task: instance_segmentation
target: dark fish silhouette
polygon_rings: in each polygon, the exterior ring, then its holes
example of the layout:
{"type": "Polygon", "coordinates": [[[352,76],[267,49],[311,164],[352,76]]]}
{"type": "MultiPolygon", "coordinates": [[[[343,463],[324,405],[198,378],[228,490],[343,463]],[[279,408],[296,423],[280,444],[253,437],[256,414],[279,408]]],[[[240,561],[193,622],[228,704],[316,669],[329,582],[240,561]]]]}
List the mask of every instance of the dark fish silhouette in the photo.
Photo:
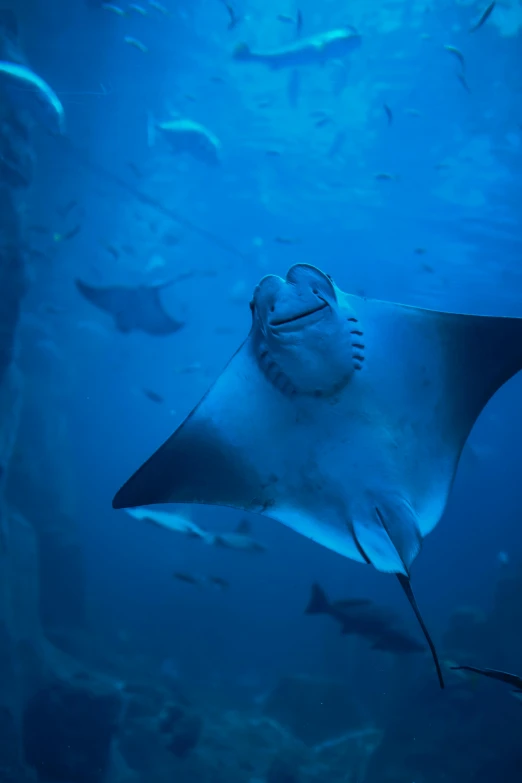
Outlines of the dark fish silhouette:
{"type": "Polygon", "coordinates": [[[514,689],[514,693],[522,693],[522,677],[520,676],[498,670],[468,666],[464,665],[465,666],[451,666],[451,670],[463,670],[483,675],[487,677],[500,681],[512,686],[514,689]]]}
{"type": "Polygon", "coordinates": [[[202,576],[198,576],[189,572],[174,572],[172,576],[176,580],[199,587],[203,586],[207,583],[215,586],[224,591],[230,587],[230,583],[222,577],[216,576],[210,576],[206,577],[202,576]]]}
{"type": "Polygon", "coordinates": [[[372,606],[372,601],[365,599],[347,599],[330,602],[324,591],[318,583],[313,583],[310,600],[305,612],[307,614],[327,614],[332,617],[343,625],[353,616],[353,607],[372,606]]]}
{"type": "Polygon", "coordinates": [[[186,572],[173,572],[173,578],[186,583],[191,584],[198,586],[201,585],[201,579],[194,575],[190,573],[186,572]]]}
{"type": "Polygon", "coordinates": [[[226,0],[221,0],[228,13],[230,18],[227,28],[229,31],[235,29],[242,19],[236,14],[235,10],[230,3],[226,2],[226,0]]]}
{"type": "Polygon", "coordinates": [[[471,33],[479,29],[487,20],[490,16],[494,9],[496,2],[491,2],[484,11],[475,24],[470,27],[469,32],[471,33]]]}
{"type": "Polygon", "coordinates": [[[228,532],[214,534],[209,537],[209,542],[218,547],[233,549],[241,551],[260,552],[266,551],[266,547],[252,538],[250,524],[247,519],[242,519],[234,532],[226,533],[228,532]]]}
{"type": "Polygon", "coordinates": [[[444,49],[455,57],[459,63],[461,69],[461,73],[464,73],[466,70],[466,62],[464,56],[461,51],[457,48],[451,45],[444,45],[444,49]]]}
{"type": "Polygon", "coordinates": [[[296,23],[296,34],[298,38],[300,37],[302,32],[303,26],[303,18],[301,10],[297,10],[296,23]]]}
{"type": "Polygon", "coordinates": [[[59,242],[69,240],[73,238],[79,234],[81,230],[81,226],[82,225],[78,224],[69,230],[63,233],[58,233],[58,232],[54,234],[54,238],[55,242],[59,242]]]}
{"type": "Polygon", "coordinates": [[[230,586],[229,582],[223,578],[218,576],[209,576],[208,581],[223,590],[227,590],[230,586]]]}
{"type": "Polygon", "coordinates": [[[341,635],[358,635],[370,641],[373,649],[390,652],[404,653],[424,651],[425,647],[401,630],[393,627],[390,613],[366,599],[349,599],[330,602],[321,586],[316,583],[312,586],[312,591],[309,603],[305,611],[306,614],[325,614],[336,620],[341,626],[341,635]]]}
{"type": "Polygon", "coordinates": [[[63,207],[59,208],[56,210],[59,215],[64,218],[68,216],[68,214],[79,204],[75,199],[71,199],[70,201],[66,203],[63,207]]]}
{"type": "Polygon", "coordinates": [[[463,87],[466,91],[466,92],[471,93],[471,89],[469,86],[463,73],[461,73],[457,75],[457,77],[463,87]]]}
{"type": "Polygon", "coordinates": [[[164,398],[153,390],[147,388],[143,388],[142,390],[146,397],[152,401],[158,404],[162,404],[164,402],[164,398]]]}
{"type": "Polygon", "coordinates": [[[170,285],[172,281],[152,285],[128,286],[108,286],[104,287],[92,286],[79,279],[75,279],[76,287],[85,299],[100,309],[112,316],[117,330],[123,333],[128,333],[134,331],[141,331],[154,336],[171,334],[178,331],[184,326],[183,322],[174,319],[165,312],[160,297],[160,290],[170,285]]]}
{"type": "Polygon", "coordinates": [[[393,114],[391,109],[387,104],[383,104],[383,108],[385,112],[387,119],[388,125],[391,126],[393,122],[393,114]]]}

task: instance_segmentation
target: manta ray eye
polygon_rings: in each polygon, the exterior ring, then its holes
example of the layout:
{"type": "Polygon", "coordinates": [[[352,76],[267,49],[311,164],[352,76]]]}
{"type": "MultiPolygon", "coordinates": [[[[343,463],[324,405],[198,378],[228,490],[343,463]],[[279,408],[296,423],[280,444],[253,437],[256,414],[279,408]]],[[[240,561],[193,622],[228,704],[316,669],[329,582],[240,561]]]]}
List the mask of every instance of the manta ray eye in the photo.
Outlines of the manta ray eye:
{"type": "Polygon", "coordinates": [[[254,312],[255,307],[254,300],[251,300],[249,303],[249,305],[251,312],[254,312]]]}

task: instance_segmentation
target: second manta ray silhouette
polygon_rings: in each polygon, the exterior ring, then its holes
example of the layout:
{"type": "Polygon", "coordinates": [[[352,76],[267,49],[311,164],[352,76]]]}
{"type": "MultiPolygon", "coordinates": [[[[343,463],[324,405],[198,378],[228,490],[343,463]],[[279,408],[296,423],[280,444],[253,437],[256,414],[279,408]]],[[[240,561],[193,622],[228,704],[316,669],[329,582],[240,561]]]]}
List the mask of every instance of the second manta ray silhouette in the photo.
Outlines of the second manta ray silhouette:
{"type": "Polygon", "coordinates": [[[395,573],[411,604],[432,652],[441,687],[445,686],[436,651],[421,616],[410,585],[410,570],[424,538],[438,524],[446,505],[464,444],[480,412],[499,387],[522,368],[522,319],[452,314],[347,295],[327,275],[309,264],[292,266],[284,279],[274,275],[265,276],[253,292],[251,332],[207,393],[177,430],[124,485],[112,500],[114,509],[164,503],[192,503],[228,506],[269,516],[347,558],[374,565],[380,572],[395,573]]]}
{"type": "Polygon", "coordinates": [[[97,307],[112,316],[116,329],[124,334],[133,331],[140,331],[157,336],[171,334],[178,331],[184,326],[183,322],[175,320],[164,310],[160,297],[160,291],[170,285],[173,281],[137,286],[92,286],[77,278],[75,285],[84,298],[97,307]]]}

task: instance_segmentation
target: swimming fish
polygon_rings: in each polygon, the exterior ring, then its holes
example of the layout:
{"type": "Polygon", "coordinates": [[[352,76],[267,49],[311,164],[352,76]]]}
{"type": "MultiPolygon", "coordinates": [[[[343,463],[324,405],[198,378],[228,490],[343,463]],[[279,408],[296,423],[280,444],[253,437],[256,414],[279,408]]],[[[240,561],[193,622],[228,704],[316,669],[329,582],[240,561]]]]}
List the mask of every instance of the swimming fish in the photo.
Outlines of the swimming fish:
{"type": "Polygon", "coordinates": [[[114,14],[121,17],[125,17],[127,14],[125,10],[120,7],[115,5],[111,3],[102,3],[101,8],[114,14]]]}
{"type": "Polygon", "coordinates": [[[120,253],[118,249],[115,245],[111,244],[110,244],[103,245],[109,254],[110,253],[115,260],[119,259],[120,253]]]}
{"type": "Polygon", "coordinates": [[[76,224],[76,225],[64,233],[56,232],[52,235],[55,242],[60,242],[69,240],[73,238],[79,234],[81,230],[81,224],[76,224]]]}
{"type": "Polygon", "coordinates": [[[323,271],[303,263],[291,267],[284,278],[269,274],[256,286],[251,303],[252,323],[250,332],[208,392],[169,439],[123,485],[112,500],[114,509],[165,503],[190,503],[227,506],[267,515],[341,555],[397,576],[430,646],[441,687],[443,679],[435,648],[423,621],[410,585],[410,572],[425,537],[438,525],[446,506],[464,444],[479,414],[496,391],[522,368],[522,319],[446,313],[345,294],[323,271]]]}
{"type": "Polygon", "coordinates": [[[321,586],[315,583],[312,587],[310,600],[305,611],[306,614],[323,614],[333,617],[341,626],[341,635],[357,635],[367,639],[372,643],[372,648],[383,651],[400,653],[421,652],[425,647],[403,631],[394,627],[389,613],[366,599],[349,599],[330,602],[321,586]]]}
{"type": "Polygon", "coordinates": [[[70,212],[78,205],[77,199],[72,199],[66,203],[63,207],[57,208],[56,212],[59,216],[63,218],[67,217],[70,212]]]}
{"type": "Polygon", "coordinates": [[[112,316],[116,329],[124,334],[133,331],[141,331],[155,336],[172,334],[183,328],[184,323],[173,318],[164,310],[160,297],[160,291],[172,282],[133,286],[93,286],[77,278],[75,283],[78,290],[85,299],[98,308],[112,316]]]}
{"type": "Polygon", "coordinates": [[[376,180],[381,181],[394,181],[397,179],[397,175],[392,174],[387,172],[379,172],[374,175],[376,180]]]}
{"type": "Polygon", "coordinates": [[[383,104],[383,108],[385,112],[387,119],[388,124],[390,127],[393,123],[393,114],[391,109],[387,104],[383,104]]]}
{"type": "Polygon", "coordinates": [[[223,578],[218,576],[209,576],[208,581],[223,590],[227,590],[230,586],[229,582],[223,578]]]}
{"type": "Polygon", "coordinates": [[[298,9],[296,17],[296,33],[297,37],[300,37],[302,32],[303,26],[303,17],[302,13],[300,9],[298,9]]]}
{"type": "Polygon", "coordinates": [[[252,538],[250,523],[246,520],[242,520],[239,524],[234,532],[225,533],[211,534],[211,538],[207,539],[208,541],[216,546],[243,551],[260,552],[266,551],[266,547],[252,538]]]}
{"type": "Polygon", "coordinates": [[[168,16],[170,13],[166,7],[161,3],[156,0],[148,0],[148,3],[149,7],[166,16],[168,16]]]}
{"type": "Polygon", "coordinates": [[[208,577],[196,575],[189,572],[174,572],[172,576],[177,580],[200,587],[204,586],[206,584],[210,584],[215,586],[224,591],[229,589],[230,583],[222,577],[216,576],[208,576],[208,577]]]}
{"type": "Polygon", "coordinates": [[[234,9],[230,3],[226,2],[226,0],[222,0],[222,3],[226,9],[229,15],[229,22],[227,28],[229,31],[234,29],[240,23],[241,19],[236,13],[234,9]]]}
{"type": "Polygon", "coordinates": [[[160,131],[168,142],[172,151],[177,154],[186,153],[207,164],[213,166],[220,164],[221,144],[218,138],[204,126],[189,119],[175,119],[157,124],[149,113],[148,122],[148,142],[150,147],[156,143],[156,131],[160,131]]]}
{"type": "Polygon", "coordinates": [[[139,5],[140,4],[133,3],[129,4],[128,9],[133,11],[143,17],[147,16],[147,11],[144,7],[139,5]]]}
{"type": "Polygon", "coordinates": [[[332,617],[344,626],[345,622],[350,619],[353,612],[354,607],[369,606],[374,603],[368,599],[343,599],[331,602],[328,599],[324,590],[318,583],[314,583],[312,587],[310,600],[305,611],[306,614],[326,614],[332,617]]]}
{"type": "Polygon", "coordinates": [[[316,128],[320,128],[325,127],[331,124],[332,124],[333,121],[331,117],[326,116],[316,120],[314,124],[316,128]]]}
{"type": "Polygon", "coordinates": [[[483,675],[486,677],[491,678],[506,683],[514,688],[513,693],[518,694],[522,694],[522,677],[498,670],[468,666],[451,666],[450,669],[457,671],[467,671],[483,675]]]}
{"type": "Polygon", "coordinates": [[[343,148],[347,138],[347,133],[345,130],[341,130],[336,133],[333,139],[327,154],[330,159],[334,158],[342,153],[343,148]]]}
{"type": "Polygon", "coordinates": [[[142,53],[148,53],[148,47],[140,41],[134,37],[130,36],[124,36],[124,42],[136,49],[142,53]]]}
{"type": "Polygon", "coordinates": [[[466,92],[471,93],[471,89],[468,84],[466,79],[464,73],[460,73],[456,75],[458,76],[457,77],[463,87],[466,91],[466,92]]]}
{"type": "Polygon", "coordinates": [[[164,398],[153,390],[147,388],[143,388],[142,390],[145,395],[146,396],[152,401],[158,404],[162,404],[164,402],[164,398]]]}
{"type": "Polygon", "coordinates": [[[444,45],[444,49],[455,57],[458,61],[461,67],[462,74],[466,69],[466,62],[462,53],[459,49],[451,45],[444,45]]]}
{"type": "Polygon", "coordinates": [[[471,33],[477,30],[485,23],[492,13],[497,2],[491,2],[486,8],[479,18],[476,23],[475,23],[469,28],[469,32],[471,33]]]}
{"type": "Polygon", "coordinates": [[[190,573],[186,572],[174,572],[172,577],[180,581],[198,586],[202,586],[202,579],[190,573]]]}
{"type": "Polygon", "coordinates": [[[274,239],[275,242],[282,245],[294,245],[299,243],[300,241],[299,239],[287,236],[278,235],[274,239]]]}
{"type": "Polygon", "coordinates": [[[361,36],[348,29],[339,29],[311,37],[299,39],[289,44],[267,52],[253,52],[245,42],[237,45],[233,53],[233,58],[238,61],[245,62],[261,63],[275,70],[308,65],[323,65],[329,60],[342,58],[361,46],[361,36]]]}
{"type": "Polygon", "coordinates": [[[131,161],[130,160],[127,164],[129,168],[135,176],[139,179],[143,178],[143,173],[137,165],[131,161]]]}
{"type": "Polygon", "coordinates": [[[142,508],[140,509],[127,509],[126,513],[138,520],[143,521],[171,532],[185,535],[190,538],[205,539],[208,534],[187,517],[179,513],[157,511],[149,509],[142,508]]]}
{"type": "Polygon", "coordinates": [[[60,134],[65,134],[65,114],[63,106],[59,98],[49,85],[38,75],[26,66],[10,62],[0,61],[0,82],[4,81],[14,89],[18,90],[20,95],[29,93],[36,98],[38,105],[44,109],[44,121],[51,117],[50,130],[56,131],[60,134]]]}

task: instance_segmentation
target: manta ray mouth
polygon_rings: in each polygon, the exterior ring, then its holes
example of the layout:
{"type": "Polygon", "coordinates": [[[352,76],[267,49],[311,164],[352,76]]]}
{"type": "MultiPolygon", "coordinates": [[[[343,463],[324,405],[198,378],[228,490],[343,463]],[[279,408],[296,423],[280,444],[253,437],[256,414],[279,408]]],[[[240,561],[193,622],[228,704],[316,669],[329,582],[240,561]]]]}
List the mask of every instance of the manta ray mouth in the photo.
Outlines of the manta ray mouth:
{"type": "Polygon", "coordinates": [[[273,320],[270,324],[271,328],[275,328],[280,326],[297,322],[308,318],[323,310],[328,307],[328,302],[323,302],[322,304],[314,308],[287,318],[278,320],[273,320]]]}

